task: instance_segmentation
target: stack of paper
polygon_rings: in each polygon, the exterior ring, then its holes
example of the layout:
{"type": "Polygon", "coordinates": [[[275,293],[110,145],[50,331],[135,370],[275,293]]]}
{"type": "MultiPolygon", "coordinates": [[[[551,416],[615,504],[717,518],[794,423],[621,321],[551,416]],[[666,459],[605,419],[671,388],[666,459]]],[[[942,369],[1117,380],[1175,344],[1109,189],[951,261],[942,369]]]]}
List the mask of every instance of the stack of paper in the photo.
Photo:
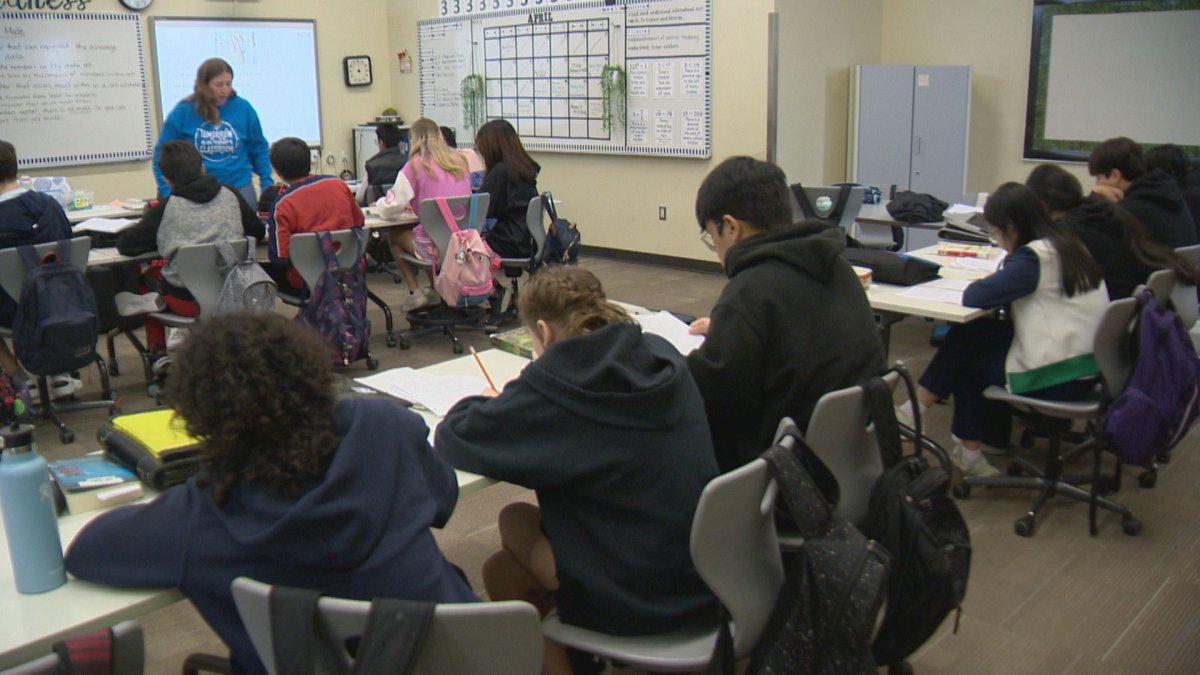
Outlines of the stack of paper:
{"type": "Polygon", "coordinates": [[[972,281],[964,279],[940,278],[932,281],[910,287],[899,293],[900,296],[916,299],[929,300],[961,305],[963,292],[972,281]]]}
{"type": "Polygon", "coordinates": [[[660,311],[655,313],[637,314],[632,317],[641,325],[644,332],[655,334],[665,339],[673,345],[680,353],[685,355],[698,348],[703,342],[704,336],[690,334],[688,325],[667,311],[660,311]]]}
{"type": "Polygon", "coordinates": [[[358,379],[356,381],[380,392],[394,396],[425,408],[439,416],[444,416],[461,398],[481,394],[487,387],[487,383],[480,377],[452,375],[439,375],[420,372],[408,367],[401,367],[358,379]]]}
{"type": "Polygon", "coordinates": [[[117,234],[136,223],[137,219],[111,218],[90,218],[74,226],[72,230],[83,230],[100,233],[111,234],[117,234]]]}

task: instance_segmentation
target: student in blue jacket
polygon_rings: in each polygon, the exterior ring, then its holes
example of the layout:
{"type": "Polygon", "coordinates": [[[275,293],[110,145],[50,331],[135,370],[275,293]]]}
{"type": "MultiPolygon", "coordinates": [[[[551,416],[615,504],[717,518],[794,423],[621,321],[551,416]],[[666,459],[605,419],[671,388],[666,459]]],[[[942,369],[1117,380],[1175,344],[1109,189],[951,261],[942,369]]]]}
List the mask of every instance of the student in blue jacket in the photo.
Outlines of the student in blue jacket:
{"type": "MultiPolygon", "coordinates": [[[[498,518],[503,548],[484,564],[483,575],[489,598],[529,600],[545,612],[556,605],[563,622],[620,636],[665,632],[715,609],[715,600],[692,565],[689,544],[692,519],[703,487],[718,473],[700,394],[683,357],[663,338],[647,334],[620,308],[608,302],[595,275],[580,267],[557,267],[540,271],[521,292],[519,313],[539,355],[499,396],[466,398],[449,411],[436,431],[435,448],[456,467],[535,489],[540,507],[522,502],[507,505],[498,518]]],[[[571,672],[563,648],[547,642],[544,672],[571,672]]]]}
{"type": "Polygon", "coordinates": [[[205,320],[181,348],[172,373],[172,402],[190,433],[204,440],[203,473],[169,489],[150,502],[118,508],[94,519],[76,538],[66,553],[66,569],[78,578],[124,587],[176,587],[183,592],[230,649],[234,673],[265,673],[232,602],[230,582],[240,575],[270,583],[321,590],[333,596],[361,599],[389,597],[435,602],[465,602],[477,600],[468,585],[441,553],[429,529],[445,525],[455,506],[458,490],[454,470],[431,451],[423,419],[384,396],[336,400],[327,346],[319,334],[275,314],[238,313],[205,320]]]}
{"type": "Polygon", "coordinates": [[[163,143],[174,140],[184,140],[195,145],[203,157],[206,174],[215,177],[220,184],[232,186],[239,191],[248,204],[257,204],[257,195],[252,182],[252,174],[259,175],[259,189],[264,189],[273,183],[269,158],[269,144],[263,133],[257,113],[249,102],[239,96],[232,86],[233,70],[227,62],[219,58],[211,58],[204,61],[197,70],[193,94],[179,101],[165,118],[154,152],[153,165],[159,196],[170,194],[170,188],[158,168],[159,151],[163,143]]]}

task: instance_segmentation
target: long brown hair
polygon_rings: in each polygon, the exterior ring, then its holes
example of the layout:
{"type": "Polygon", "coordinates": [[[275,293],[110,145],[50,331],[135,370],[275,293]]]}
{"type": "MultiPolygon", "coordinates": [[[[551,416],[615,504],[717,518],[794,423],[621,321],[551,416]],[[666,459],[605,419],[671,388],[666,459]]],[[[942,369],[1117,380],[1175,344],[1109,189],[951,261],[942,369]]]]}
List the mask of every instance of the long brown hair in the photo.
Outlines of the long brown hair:
{"type": "Polygon", "coordinates": [[[488,171],[501,162],[505,164],[510,182],[521,183],[534,183],[540,167],[528,154],[515,130],[507,120],[497,119],[486,123],[478,129],[475,139],[475,148],[483,159],[488,171]]]}
{"type": "Polygon", "coordinates": [[[416,162],[416,166],[424,169],[430,177],[434,177],[433,163],[437,165],[457,179],[462,179],[468,172],[466,159],[462,154],[452,149],[446,144],[440,128],[437,123],[423,116],[414,122],[409,132],[410,152],[409,161],[416,162]]]}
{"type": "MultiPolygon", "coordinates": [[[[183,100],[194,102],[196,111],[205,121],[215,124],[220,121],[219,112],[208,85],[211,80],[220,75],[227,73],[233,77],[234,72],[230,64],[222,58],[214,57],[202,62],[198,68],[194,84],[193,93],[183,100]]],[[[230,97],[237,95],[235,90],[231,89],[230,97]]]]}
{"type": "Polygon", "coordinates": [[[323,475],[339,441],[332,419],[335,399],[328,347],[320,335],[277,314],[243,312],[215,317],[198,324],[174,360],[170,403],[184,420],[189,433],[205,441],[201,461],[208,473],[205,482],[214,505],[224,506],[237,484],[256,485],[287,496],[295,496],[309,483],[323,475]]]}
{"type": "Polygon", "coordinates": [[[1172,269],[1180,280],[1193,284],[1200,283],[1200,272],[1185,258],[1169,247],[1151,238],[1144,226],[1132,213],[1099,197],[1085,197],[1081,185],[1074,175],[1057,165],[1044,164],[1034,168],[1025,183],[1049,211],[1067,211],[1093,200],[1104,205],[1106,212],[1105,217],[1114,222],[1120,234],[1122,247],[1129,251],[1140,266],[1150,269],[1172,269]]]}
{"type": "Polygon", "coordinates": [[[557,266],[544,269],[534,274],[523,288],[518,303],[518,311],[527,330],[533,331],[538,320],[542,320],[553,326],[563,339],[588,333],[613,323],[633,322],[624,309],[608,301],[599,280],[592,272],[577,266],[557,266]]]}

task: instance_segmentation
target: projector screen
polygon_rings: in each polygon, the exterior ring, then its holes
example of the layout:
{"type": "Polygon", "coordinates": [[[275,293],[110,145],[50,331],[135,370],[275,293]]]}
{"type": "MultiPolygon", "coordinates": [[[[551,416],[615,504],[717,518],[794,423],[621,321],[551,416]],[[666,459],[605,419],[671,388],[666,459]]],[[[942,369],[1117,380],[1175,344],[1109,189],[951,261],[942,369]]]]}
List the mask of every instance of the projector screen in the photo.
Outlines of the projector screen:
{"type": "Polygon", "coordinates": [[[267,141],[271,142],[286,136],[296,136],[315,146],[321,145],[320,109],[314,20],[193,19],[156,17],[151,21],[156,84],[159,102],[159,127],[163,118],[183,98],[192,94],[197,67],[207,58],[220,57],[230,63],[234,72],[234,89],[256,109],[267,141]]]}
{"type": "Polygon", "coordinates": [[[1085,161],[1093,146],[1108,138],[1125,135],[1146,146],[1173,142],[1194,157],[1200,156],[1200,13],[1200,0],[1111,0],[1065,3],[1060,0],[1038,0],[1034,7],[1033,39],[1026,130],[1025,158],[1085,161]]]}

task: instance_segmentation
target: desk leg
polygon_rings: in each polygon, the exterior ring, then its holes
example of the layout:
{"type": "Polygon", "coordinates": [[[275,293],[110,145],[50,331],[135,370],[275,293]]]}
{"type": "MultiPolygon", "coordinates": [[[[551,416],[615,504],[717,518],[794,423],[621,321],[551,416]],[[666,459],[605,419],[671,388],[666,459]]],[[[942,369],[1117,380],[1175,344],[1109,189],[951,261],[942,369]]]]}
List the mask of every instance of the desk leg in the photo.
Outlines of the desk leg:
{"type": "Polygon", "coordinates": [[[905,315],[896,313],[886,312],[880,312],[875,314],[883,344],[885,359],[887,358],[890,350],[890,340],[891,326],[903,319],[905,315]]]}

